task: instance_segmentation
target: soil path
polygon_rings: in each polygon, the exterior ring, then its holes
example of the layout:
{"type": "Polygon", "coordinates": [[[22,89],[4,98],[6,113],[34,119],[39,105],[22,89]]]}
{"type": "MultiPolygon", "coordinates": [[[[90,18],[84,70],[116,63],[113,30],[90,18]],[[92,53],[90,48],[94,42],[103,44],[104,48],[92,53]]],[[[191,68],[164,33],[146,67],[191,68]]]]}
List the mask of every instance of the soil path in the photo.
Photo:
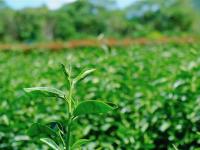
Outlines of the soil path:
{"type": "Polygon", "coordinates": [[[76,40],[72,40],[65,42],[51,42],[45,43],[25,44],[0,44],[0,50],[31,50],[42,49],[53,50],[57,51],[57,50],[73,48],[86,47],[100,47],[104,45],[111,46],[109,47],[126,46],[139,45],[158,44],[162,44],[175,43],[180,44],[191,43],[195,43],[199,41],[200,41],[198,38],[194,37],[163,37],[158,39],[138,38],[133,38],[135,39],[128,38],[120,40],[118,39],[100,39],[102,40],[94,39],[86,39],[76,40]]]}

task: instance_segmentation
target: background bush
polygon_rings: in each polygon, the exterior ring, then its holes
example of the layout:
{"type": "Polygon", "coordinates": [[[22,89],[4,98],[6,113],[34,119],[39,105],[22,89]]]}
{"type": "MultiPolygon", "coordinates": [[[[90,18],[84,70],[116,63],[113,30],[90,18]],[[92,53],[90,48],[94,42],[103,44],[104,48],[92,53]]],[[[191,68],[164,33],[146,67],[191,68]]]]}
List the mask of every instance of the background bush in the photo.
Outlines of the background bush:
{"type": "Polygon", "coordinates": [[[1,0],[0,7],[0,42],[12,41],[27,42],[61,40],[65,40],[77,38],[95,37],[102,33],[108,37],[125,37],[123,36],[134,37],[147,36],[153,33],[157,33],[167,35],[171,34],[176,35],[185,32],[190,32],[199,30],[198,25],[199,25],[198,18],[198,9],[199,3],[195,0],[191,1],[185,0],[178,0],[160,1],[156,0],[140,1],[136,2],[125,8],[119,9],[114,1],[102,1],[100,2],[96,0],[79,0],[69,4],[63,5],[60,9],[54,10],[50,10],[45,6],[38,8],[27,8],[20,10],[14,10],[10,8],[1,0]]]}
{"type": "Polygon", "coordinates": [[[42,144],[35,141],[29,141],[26,131],[33,122],[40,122],[44,124],[52,120],[61,121],[65,114],[65,107],[63,102],[55,98],[43,98],[35,96],[30,97],[24,93],[23,88],[33,86],[52,86],[63,89],[65,81],[59,65],[60,62],[71,63],[74,69],[75,74],[84,68],[95,68],[97,69],[92,76],[85,79],[77,87],[76,95],[78,100],[91,99],[97,99],[106,100],[118,104],[119,106],[115,113],[111,113],[107,116],[95,117],[95,115],[83,117],[76,125],[75,137],[86,138],[90,138],[94,140],[88,145],[91,149],[95,149],[100,146],[104,149],[146,149],[170,149],[174,143],[181,149],[195,150],[199,148],[200,144],[200,139],[198,133],[200,130],[199,126],[200,120],[200,82],[199,78],[200,74],[200,60],[199,45],[180,45],[170,44],[168,45],[161,45],[135,46],[131,48],[122,48],[112,49],[107,55],[102,49],[94,49],[88,48],[56,52],[57,53],[37,51],[28,53],[18,52],[1,52],[0,59],[0,86],[1,84],[0,93],[0,130],[0,149],[18,149],[22,150],[27,148],[34,149],[41,148],[42,144]]]}

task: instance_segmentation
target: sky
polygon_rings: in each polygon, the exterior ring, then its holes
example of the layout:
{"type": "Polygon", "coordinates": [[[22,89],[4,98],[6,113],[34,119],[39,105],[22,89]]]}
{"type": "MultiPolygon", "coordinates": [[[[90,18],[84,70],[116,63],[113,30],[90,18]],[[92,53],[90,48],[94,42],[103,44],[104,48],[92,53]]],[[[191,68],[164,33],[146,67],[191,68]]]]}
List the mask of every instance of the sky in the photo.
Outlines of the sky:
{"type": "MultiPolygon", "coordinates": [[[[38,7],[45,4],[47,6],[51,9],[56,9],[62,6],[63,4],[75,1],[76,0],[5,0],[6,4],[11,7],[15,9],[19,9],[27,7],[38,7]]],[[[128,5],[134,1],[135,0],[117,0],[117,2],[120,7],[124,7],[128,5]]]]}

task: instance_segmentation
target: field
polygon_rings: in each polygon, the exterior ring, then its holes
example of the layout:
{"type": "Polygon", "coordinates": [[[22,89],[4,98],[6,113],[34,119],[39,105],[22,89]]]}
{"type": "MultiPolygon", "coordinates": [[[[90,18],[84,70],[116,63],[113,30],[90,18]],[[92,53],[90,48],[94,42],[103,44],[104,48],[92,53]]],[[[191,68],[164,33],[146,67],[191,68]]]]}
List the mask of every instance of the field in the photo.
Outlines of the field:
{"type": "Polygon", "coordinates": [[[86,68],[96,68],[96,71],[91,76],[86,78],[78,86],[76,92],[76,98],[80,100],[89,99],[97,99],[109,101],[118,105],[119,108],[105,116],[97,117],[93,115],[82,118],[74,126],[75,130],[74,134],[76,138],[90,138],[93,140],[84,148],[96,149],[101,146],[103,149],[114,150],[127,149],[125,150],[154,149],[172,149],[172,144],[176,145],[179,149],[196,150],[200,148],[200,138],[198,133],[200,129],[200,44],[163,44],[152,45],[141,46],[137,45],[121,48],[113,48],[108,51],[98,48],[80,48],[57,51],[57,52],[35,50],[30,52],[24,51],[0,51],[0,149],[8,150],[43,149],[48,149],[39,142],[30,138],[27,134],[27,130],[33,122],[40,122],[45,124],[51,121],[61,121],[65,113],[64,103],[56,98],[43,98],[32,95],[26,95],[22,88],[36,86],[52,86],[64,90],[65,81],[59,64],[63,63],[67,65],[71,64],[75,74],[86,68]]]}

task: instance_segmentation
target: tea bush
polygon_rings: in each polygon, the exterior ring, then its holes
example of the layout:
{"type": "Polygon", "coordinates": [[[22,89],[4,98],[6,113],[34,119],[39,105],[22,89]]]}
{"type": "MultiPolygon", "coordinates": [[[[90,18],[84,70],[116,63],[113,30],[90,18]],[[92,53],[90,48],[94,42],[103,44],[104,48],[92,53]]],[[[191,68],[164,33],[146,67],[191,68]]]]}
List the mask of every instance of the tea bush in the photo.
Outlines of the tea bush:
{"type": "Polygon", "coordinates": [[[76,76],[72,76],[72,71],[71,67],[67,68],[62,64],[61,65],[61,69],[65,75],[65,79],[67,83],[67,88],[64,92],[58,89],[50,87],[40,87],[24,88],[24,92],[40,95],[47,97],[55,97],[65,101],[66,105],[66,113],[62,121],[62,123],[60,122],[53,122],[49,123],[49,126],[46,125],[46,126],[39,123],[34,123],[31,127],[28,132],[30,137],[34,137],[40,139],[40,141],[47,145],[51,148],[55,150],[75,150],[82,147],[85,144],[89,142],[89,139],[80,139],[76,141],[73,143],[71,142],[72,138],[72,133],[71,135],[74,123],[80,116],[82,116],[90,114],[104,114],[115,109],[110,104],[105,102],[94,100],[85,100],[81,102],[80,102],[76,99],[74,99],[74,90],[79,82],[92,73],[96,69],[90,69],[80,73],[80,74],[76,76]]]}
{"type": "Polygon", "coordinates": [[[41,51],[37,50],[30,52],[0,52],[0,149],[12,149],[16,150],[31,149],[48,149],[37,140],[31,140],[27,133],[27,129],[35,122],[40,122],[47,125],[50,121],[62,121],[65,115],[65,106],[64,102],[56,98],[42,98],[36,95],[27,96],[23,90],[24,87],[45,86],[51,86],[64,90],[65,80],[58,64],[62,62],[66,64],[71,64],[74,69],[74,74],[78,74],[82,68],[96,68],[95,72],[80,83],[75,91],[75,98],[79,100],[92,99],[105,99],[109,102],[118,104],[118,110],[114,113],[112,112],[105,116],[88,115],[79,119],[75,124],[73,134],[74,140],[81,138],[91,139],[91,142],[83,148],[97,149],[99,147],[110,150],[131,149],[172,149],[174,144],[180,149],[197,150],[200,146],[200,138],[198,133],[200,129],[200,57],[199,44],[193,45],[186,44],[182,45],[172,44],[164,45],[135,46],[127,48],[114,48],[106,52],[99,48],[88,48],[65,50],[57,52],[41,51]]]}

